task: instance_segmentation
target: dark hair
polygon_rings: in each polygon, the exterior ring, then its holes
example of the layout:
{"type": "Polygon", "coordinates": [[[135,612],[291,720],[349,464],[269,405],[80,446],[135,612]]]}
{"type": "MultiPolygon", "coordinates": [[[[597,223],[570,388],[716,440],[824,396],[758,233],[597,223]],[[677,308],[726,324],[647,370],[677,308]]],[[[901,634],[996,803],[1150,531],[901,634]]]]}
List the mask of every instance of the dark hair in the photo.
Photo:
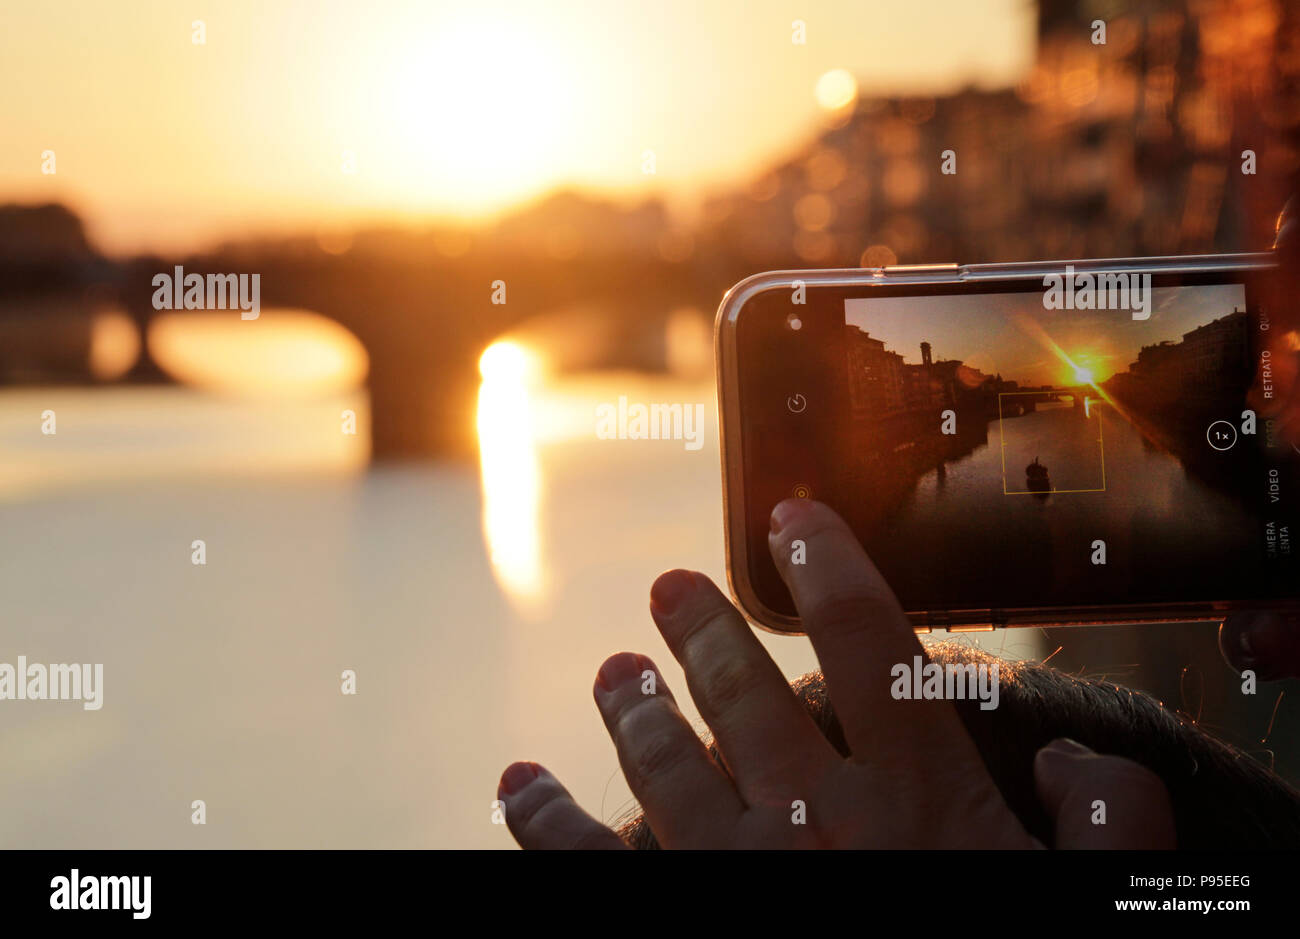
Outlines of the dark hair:
{"type": "MultiPolygon", "coordinates": [[[[929,658],[939,664],[999,664],[999,707],[983,712],[974,699],[953,702],[1009,807],[1030,833],[1049,846],[1053,842],[1052,824],[1036,797],[1032,767],[1036,751],[1058,737],[1070,737],[1099,753],[1124,757],[1147,767],[1162,779],[1169,793],[1180,849],[1275,849],[1300,847],[1300,793],[1249,755],[1221,741],[1146,694],[1103,681],[1073,677],[1036,662],[1007,662],[976,648],[953,642],[927,643],[929,658]]],[[[796,696],[837,751],[847,757],[848,750],[820,672],[812,672],[791,683],[796,696]]],[[[659,846],[639,810],[618,826],[618,832],[632,848],[653,849],[659,846]]]]}

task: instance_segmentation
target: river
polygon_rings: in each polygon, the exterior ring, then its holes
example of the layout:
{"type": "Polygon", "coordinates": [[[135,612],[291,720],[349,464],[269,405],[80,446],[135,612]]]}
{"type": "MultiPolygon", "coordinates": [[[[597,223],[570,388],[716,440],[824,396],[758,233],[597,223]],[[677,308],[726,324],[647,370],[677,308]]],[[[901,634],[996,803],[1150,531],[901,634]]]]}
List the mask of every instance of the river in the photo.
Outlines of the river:
{"type": "MultiPolygon", "coordinates": [[[[661,569],[684,565],[723,578],[722,525],[713,381],[603,373],[521,384],[509,375],[484,393],[478,422],[484,466],[446,461],[372,464],[364,434],[343,434],[339,416],[351,410],[364,431],[369,411],[364,392],[345,389],[295,399],[240,396],[184,387],[7,389],[0,393],[0,594],[3,598],[3,661],[104,664],[103,709],[89,712],[73,701],[7,701],[0,705],[0,845],[19,848],[210,848],[507,847],[514,843],[491,812],[498,775],[515,758],[543,761],[599,819],[615,820],[630,799],[590,692],[602,658],[621,649],[650,653],[698,727],[682,678],[646,613],[648,588],[661,569]],[[703,447],[693,450],[679,440],[601,440],[592,432],[595,406],[625,395],[632,401],[704,403],[703,447]],[[355,671],[357,695],[341,694],[343,670],[355,671]],[[55,435],[39,432],[47,409],[58,416],[55,435]],[[206,805],[206,825],[190,823],[195,799],[206,805]],[[193,564],[195,540],[203,540],[206,564],[193,564]]],[[[945,483],[923,478],[909,510],[936,523],[998,454],[982,451],[948,469],[945,483]]],[[[1039,631],[1015,630],[963,638],[1015,658],[1046,654],[1039,631]]],[[[761,636],[790,678],[815,666],[806,640],[761,636]]],[[[1117,439],[1117,460],[1145,459],[1117,439]]],[[[1180,482],[1171,474],[1167,498],[1178,498],[1180,482]]]]}

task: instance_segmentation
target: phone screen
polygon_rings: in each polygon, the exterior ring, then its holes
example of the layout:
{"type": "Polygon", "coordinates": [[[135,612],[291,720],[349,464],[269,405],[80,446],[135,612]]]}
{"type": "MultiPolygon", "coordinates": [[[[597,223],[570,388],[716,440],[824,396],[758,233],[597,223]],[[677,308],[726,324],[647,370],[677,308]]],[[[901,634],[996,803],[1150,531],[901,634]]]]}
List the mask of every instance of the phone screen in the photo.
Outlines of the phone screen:
{"type": "Polygon", "coordinates": [[[1298,580],[1293,536],[1300,455],[1246,399],[1258,377],[1269,389],[1268,312],[1257,307],[1250,273],[1134,276],[1132,297],[1072,273],[1058,291],[1039,280],[968,285],[808,288],[801,304],[790,290],[766,290],[749,301],[737,327],[749,575],[758,599],[775,612],[793,616],[793,604],[770,558],[766,537],[771,507],[792,494],[823,500],[846,518],[908,612],[1266,601],[1294,596],[1298,580]]]}

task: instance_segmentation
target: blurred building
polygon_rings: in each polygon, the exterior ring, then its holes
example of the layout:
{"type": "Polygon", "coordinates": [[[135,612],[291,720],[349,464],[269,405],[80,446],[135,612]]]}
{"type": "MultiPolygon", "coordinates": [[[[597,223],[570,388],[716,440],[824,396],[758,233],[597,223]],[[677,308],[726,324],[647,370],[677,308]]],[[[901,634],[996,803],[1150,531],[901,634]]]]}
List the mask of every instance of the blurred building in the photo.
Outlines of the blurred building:
{"type": "Polygon", "coordinates": [[[1158,387],[1166,394],[1182,396],[1211,393],[1218,394],[1224,390],[1242,387],[1251,370],[1247,317],[1244,311],[1237,310],[1183,334],[1181,341],[1166,341],[1142,347],[1135,362],[1131,364],[1128,376],[1120,376],[1119,385],[1129,387],[1133,384],[1158,387]]]}
{"type": "Polygon", "coordinates": [[[1300,86],[1300,57],[1285,52],[1300,40],[1300,14],[1274,0],[1041,0],[1036,65],[1015,90],[966,90],[938,98],[867,98],[798,155],[757,180],[745,191],[713,199],[706,211],[707,236],[733,246],[757,265],[792,253],[801,265],[840,266],[1173,254],[1267,247],[1271,221],[1296,178],[1298,109],[1289,105],[1300,86]],[[1242,172],[1247,149],[1254,154],[1255,174],[1242,172]]]}

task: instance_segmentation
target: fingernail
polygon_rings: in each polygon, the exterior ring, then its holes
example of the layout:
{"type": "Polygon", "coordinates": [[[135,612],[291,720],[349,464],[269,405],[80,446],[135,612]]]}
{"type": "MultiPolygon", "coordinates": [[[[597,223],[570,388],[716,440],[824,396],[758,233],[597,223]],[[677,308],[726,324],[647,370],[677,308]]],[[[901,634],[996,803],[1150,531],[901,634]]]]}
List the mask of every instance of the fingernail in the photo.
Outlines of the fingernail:
{"type": "Polygon", "coordinates": [[[672,570],[660,575],[651,588],[651,606],[653,611],[666,615],[673,613],[687,595],[694,589],[695,584],[693,572],[683,570],[672,570]]]}
{"type": "Polygon", "coordinates": [[[1300,633],[1300,626],[1295,615],[1272,612],[1249,612],[1230,618],[1223,626],[1221,643],[1231,662],[1240,671],[1252,670],[1258,680],[1269,681],[1287,677],[1293,671],[1296,654],[1293,644],[1300,633]]]}
{"type": "Polygon", "coordinates": [[[1267,628],[1267,618],[1254,611],[1247,611],[1229,617],[1222,626],[1224,637],[1222,644],[1232,664],[1242,669],[1254,669],[1257,664],[1257,642],[1255,637],[1258,629],[1267,628]]]}
{"type": "Polygon", "coordinates": [[[1093,750],[1071,738],[1063,737],[1053,740],[1038,752],[1051,759],[1072,759],[1095,754],[1093,750]]]}
{"type": "Polygon", "coordinates": [[[524,788],[538,777],[540,768],[535,762],[517,762],[512,764],[504,771],[499,784],[502,792],[506,794],[515,794],[524,788]]]}
{"type": "Polygon", "coordinates": [[[1245,664],[1252,664],[1255,658],[1255,654],[1249,626],[1236,631],[1236,641],[1241,654],[1241,661],[1245,664]]]}
{"type": "Polygon", "coordinates": [[[639,663],[639,657],[631,653],[620,653],[607,659],[598,672],[597,682],[603,691],[610,692],[624,683],[639,677],[641,669],[639,663]]]}
{"type": "Polygon", "coordinates": [[[807,514],[812,504],[809,499],[792,498],[781,501],[774,509],[769,519],[772,533],[778,533],[797,519],[807,514]]]}

